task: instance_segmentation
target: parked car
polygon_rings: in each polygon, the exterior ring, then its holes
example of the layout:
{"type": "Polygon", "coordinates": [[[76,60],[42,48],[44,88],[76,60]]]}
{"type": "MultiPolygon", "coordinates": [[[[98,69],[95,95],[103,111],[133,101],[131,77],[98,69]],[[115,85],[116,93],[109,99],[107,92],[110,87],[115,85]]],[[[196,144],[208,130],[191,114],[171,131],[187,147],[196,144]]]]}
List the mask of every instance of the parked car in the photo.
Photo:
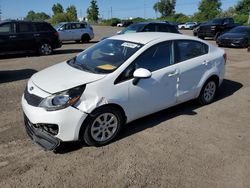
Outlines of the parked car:
{"type": "Polygon", "coordinates": [[[200,25],[207,23],[205,22],[200,22],[202,23],[197,23],[193,28],[193,35],[196,36],[197,36],[197,35],[200,25]]]}
{"type": "Polygon", "coordinates": [[[211,103],[214,99],[218,88],[223,81],[226,56],[223,50],[197,38],[176,34],[156,33],[135,33],[123,35],[117,35],[102,41],[84,51],[68,61],[55,65],[33,75],[29,81],[22,97],[22,105],[27,133],[34,141],[47,150],[54,150],[61,142],[77,140],[83,140],[89,145],[99,146],[107,144],[117,136],[123,125],[139,118],[187,101],[198,98],[202,105],[211,103]]]}
{"type": "Polygon", "coordinates": [[[38,52],[42,55],[48,55],[52,53],[54,49],[61,47],[61,43],[59,39],[57,31],[48,23],[44,22],[31,22],[25,21],[12,20],[0,22],[0,54],[20,53],[31,52],[38,52]]]}
{"type": "Polygon", "coordinates": [[[202,39],[206,39],[204,38],[209,37],[216,39],[215,40],[222,34],[237,26],[239,26],[239,24],[235,23],[234,22],[233,18],[219,18],[208,21],[204,24],[201,25],[197,31],[197,36],[202,39]]]}
{"type": "Polygon", "coordinates": [[[181,29],[191,29],[192,30],[197,24],[197,22],[185,22],[187,23],[178,25],[178,28],[181,29]]]}
{"type": "Polygon", "coordinates": [[[219,37],[218,38],[216,42],[217,42],[218,46],[238,47],[240,47],[247,48],[250,44],[250,26],[238,26],[225,33],[219,37]]]}
{"type": "Polygon", "coordinates": [[[137,32],[167,32],[174,33],[178,33],[180,32],[176,29],[175,25],[170,24],[166,22],[140,22],[131,25],[122,30],[123,31],[118,32],[118,34],[132,33],[137,32]]]}
{"type": "Polygon", "coordinates": [[[80,22],[62,22],[55,26],[55,29],[58,31],[60,40],[63,41],[69,41],[84,42],[88,42],[92,39],[94,38],[94,34],[93,29],[91,26],[86,23],[80,22]]]}

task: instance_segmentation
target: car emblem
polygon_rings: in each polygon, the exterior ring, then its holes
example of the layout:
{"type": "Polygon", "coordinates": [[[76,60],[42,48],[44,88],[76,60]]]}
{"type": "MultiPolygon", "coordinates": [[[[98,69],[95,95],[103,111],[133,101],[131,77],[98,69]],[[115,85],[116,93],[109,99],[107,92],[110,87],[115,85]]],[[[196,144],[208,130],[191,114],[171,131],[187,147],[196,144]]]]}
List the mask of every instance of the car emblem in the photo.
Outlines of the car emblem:
{"type": "Polygon", "coordinates": [[[34,87],[32,85],[29,89],[29,91],[35,90],[34,89],[34,87]]]}

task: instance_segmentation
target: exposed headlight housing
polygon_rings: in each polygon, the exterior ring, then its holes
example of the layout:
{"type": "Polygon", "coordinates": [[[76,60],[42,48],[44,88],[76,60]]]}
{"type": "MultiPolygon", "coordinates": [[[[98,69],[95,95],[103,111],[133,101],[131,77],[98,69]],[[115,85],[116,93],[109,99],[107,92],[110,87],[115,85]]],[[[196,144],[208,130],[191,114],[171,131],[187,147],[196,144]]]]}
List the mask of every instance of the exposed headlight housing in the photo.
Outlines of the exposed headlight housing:
{"type": "Polygon", "coordinates": [[[79,86],[71,89],[54,94],[44,99],[43,100],[39,105],[39,107],[41,107],[47,110],[48,111],[54,111],[66,108],[66,107],[75,105],[77,103],[86,87],[84,84],[83,86],[79,86]]]}

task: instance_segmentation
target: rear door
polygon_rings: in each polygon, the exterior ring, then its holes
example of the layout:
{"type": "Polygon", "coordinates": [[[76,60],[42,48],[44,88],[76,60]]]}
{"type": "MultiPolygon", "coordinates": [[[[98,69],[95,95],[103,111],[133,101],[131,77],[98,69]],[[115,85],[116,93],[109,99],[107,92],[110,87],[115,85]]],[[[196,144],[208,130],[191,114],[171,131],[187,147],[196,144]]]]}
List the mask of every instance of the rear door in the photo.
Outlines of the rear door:
{"type": "Polygon", "coordinates": [[[59,33],[59,37],[61,41],[68,41],[73,40],[71,25],[71,23],[66,23],[68,24],[65,24],[60,28],[59,33]]]}
{"type": "Polygon", "coordinates": [[[71,24],[72,30],[72,40],[81,40],[82,35],[85,33],[86,33],[85,30],[84,24],[80,23],[73,23],[71,24]]]}
{"type": "Polygon", "coordinates": [[[15,40],[16,44],[17,51],[18,50],[22,51],[31,50],[35,50],[36,48],[36,42],[34,34],[34,29],[35,29],[32,24],[33,23],[27,22],[19,22],[17,25],[17,30],[16,37],[12,40],[15,40]]]}
{"type": "Polygon", "coordinates": [[[175,46],[175,62],[177,63],[180,73],[178,84],[177,93],[177,102],[183,102],[191,99],[195,97],[197,93],[197,87],[202,78],[202,77],[209,68],[211,64],[209,62],[210,56],[209,58],[208,51],[208,45],[205,44],[201,42],[190,40],[176,40],[175,42],[174,40],[175,46]]]}
{"type": "Polygon", "coordinates": [[[9,51],[14,51],[16,47],[15,42],[13,39],[16,37],[15,29],[16,31],[15,23],[7,22],[9,23],[4,23],[0,25],[0,53],[2,54],[9,51]]]}

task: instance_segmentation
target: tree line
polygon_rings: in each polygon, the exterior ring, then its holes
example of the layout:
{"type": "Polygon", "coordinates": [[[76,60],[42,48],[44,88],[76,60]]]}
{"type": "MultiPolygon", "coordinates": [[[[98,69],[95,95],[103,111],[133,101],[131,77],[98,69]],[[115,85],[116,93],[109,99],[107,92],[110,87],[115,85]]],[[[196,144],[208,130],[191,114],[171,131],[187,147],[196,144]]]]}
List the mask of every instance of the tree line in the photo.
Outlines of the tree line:
{"type": "MultiPolygon", "coordinates": [[[[221,8],[222,4],[221,0],[200,0],[197,12],[195,12],[192,16],[181,13],[176,13],[175,9],[176,5],[176,0],[160,0],[153,5],[153,9],[160,14],[159,20],[166,20],[179,23],[190,21],[202,22],[218,17],[232,17],[238,22],[244,24],[248,23],[248,17],[250,9],[250,0],[239,0],[235,6],[231,7],[224,11],[223,12],[221,8]]],[[[66,12],[61,4],[58,3],[53,5],[52,10],[53,14],[54,15],[50,16],[43,12],[39,12],[37,13],[33,11],[29,11],[24,20],[37,21],[42,21],[46,20],[53,24],[61,22],[78,21],[77,11],[74,5],[67,7],[66,12]]],[[[88,21],[97,23],[100,19],[99,18],[99,8],[96,0],[91,0],[90,5],[87,10],[87,19],[88,21]]],[[[101,20],[105,24],[111,22],[115,20],[121,20],[117,18],[113,18],[106,20],[101,20]]],[[[135,20],[143,21],[146,19],[138,17],[133,19],[135,20]]]]}

